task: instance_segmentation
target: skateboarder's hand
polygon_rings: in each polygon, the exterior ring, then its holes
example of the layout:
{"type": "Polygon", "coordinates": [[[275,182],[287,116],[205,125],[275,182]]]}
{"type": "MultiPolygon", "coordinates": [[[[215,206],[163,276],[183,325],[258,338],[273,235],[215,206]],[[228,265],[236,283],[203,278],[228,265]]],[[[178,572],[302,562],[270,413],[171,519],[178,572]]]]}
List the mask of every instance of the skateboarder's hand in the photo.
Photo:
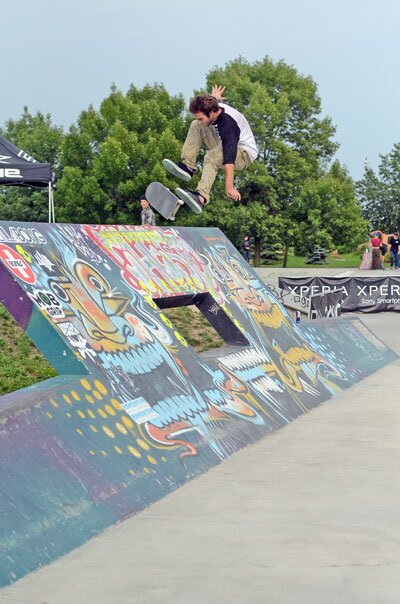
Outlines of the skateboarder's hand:
{"type": "Polygon", "coordinates": [[[236,188],[232,188],[228,189],[227,187],[226,192],[228,197],[236,201],[240,201],[241,200],[241,196],[240,192],[235,189],[236,188]]]}
{"type": "Polygon", "coordinates": [[[225,100],[227,98],[222,96],[224,92],[226,87],[224,86],[220,86],[214,85],[212,89],[211,94],[213,96],[219,101],[225,100]]]}

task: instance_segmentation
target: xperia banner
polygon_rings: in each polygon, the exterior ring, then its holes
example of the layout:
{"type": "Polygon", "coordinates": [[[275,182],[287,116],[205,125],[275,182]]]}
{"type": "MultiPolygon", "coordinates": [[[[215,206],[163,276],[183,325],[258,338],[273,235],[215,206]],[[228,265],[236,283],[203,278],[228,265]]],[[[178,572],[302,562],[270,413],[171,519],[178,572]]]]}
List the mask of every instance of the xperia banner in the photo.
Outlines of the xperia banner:
{"type": "Polygon", "coordinates": [[[400,312],[400,278],[390,277],[366,277],[279,277],[279,287],[294,294],[305,297],[340,289],[342,293],[341,302],[341,312],[357,311],[366,312],[374,312],[391,311],[400,312]]]}

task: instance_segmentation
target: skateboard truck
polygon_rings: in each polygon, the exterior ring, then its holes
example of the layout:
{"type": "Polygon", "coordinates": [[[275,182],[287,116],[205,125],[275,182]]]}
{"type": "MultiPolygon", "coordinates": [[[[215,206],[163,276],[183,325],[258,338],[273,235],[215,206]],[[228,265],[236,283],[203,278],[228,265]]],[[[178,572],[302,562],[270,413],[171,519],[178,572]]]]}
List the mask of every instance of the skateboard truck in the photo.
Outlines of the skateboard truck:
{"type": "Polygon", "coordinates": [[[184,205],[184,201],[181,200],[166,187],[162,184],[158,182],[151,182],[146,189],[146,197],[151,207],[167,220],[174,221],[179,208],[184,205]]]}

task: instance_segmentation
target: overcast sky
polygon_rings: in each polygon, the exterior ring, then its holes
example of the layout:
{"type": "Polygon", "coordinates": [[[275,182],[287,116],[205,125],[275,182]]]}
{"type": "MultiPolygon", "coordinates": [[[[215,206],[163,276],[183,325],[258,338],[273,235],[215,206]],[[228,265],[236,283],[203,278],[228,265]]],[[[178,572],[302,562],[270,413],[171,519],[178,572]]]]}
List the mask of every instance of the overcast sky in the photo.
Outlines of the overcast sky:
{"type": "Polygon", "coordinates": [[[12,5],[2,0],[2,44],[0,114],[0,126],[9,118],[18,118],[26,104],[32,114],[38,111],[51,114],[53,123],[68,128],[90,103],[96,107],[109,93],[112,82],[124,93],[131,83],[138,87],[156,82],[163,83],[171,94],[182,93],[188,101],[194,89],[204,87],[206,73],[215,66],[221,66],[241,56],[250,62],[261,60],[267,55],[274,61],[283,60],[304,75],[310,75],[317,84],[322,103],[322,114],[330,116],[337,127],[336,140],[341,144],[337,156],[355,179],[362,178],[365,158],[377,170],[380,154],[387,154],[400,139],[399,119],[400,99],[399,61],[400,57],[400,0],[231,0],[209,0],[198,2],[155,0],[20,0],[12,5]]]}

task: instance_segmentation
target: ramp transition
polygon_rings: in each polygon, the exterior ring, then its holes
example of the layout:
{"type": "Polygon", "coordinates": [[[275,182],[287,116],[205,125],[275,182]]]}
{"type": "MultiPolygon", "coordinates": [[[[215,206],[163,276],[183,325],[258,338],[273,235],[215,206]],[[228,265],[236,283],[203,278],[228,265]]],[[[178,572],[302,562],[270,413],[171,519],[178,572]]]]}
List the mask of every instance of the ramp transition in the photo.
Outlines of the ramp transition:
{"type": "Polygon", "coordinates": [[[0,398],[0,586],[4,586],[74,548],[112,524],[135,513],[244,446],[266,435],[397,358],[358,319],[342,318],[296,326],[262,281],[218,229],[167,228],[17,223],[0,223],[0,300],[57,370],[58,377],[0,398]],[[195,304],[227,343],[219,349],[197,355],[162,311],[165,307],[195,304]]]}

